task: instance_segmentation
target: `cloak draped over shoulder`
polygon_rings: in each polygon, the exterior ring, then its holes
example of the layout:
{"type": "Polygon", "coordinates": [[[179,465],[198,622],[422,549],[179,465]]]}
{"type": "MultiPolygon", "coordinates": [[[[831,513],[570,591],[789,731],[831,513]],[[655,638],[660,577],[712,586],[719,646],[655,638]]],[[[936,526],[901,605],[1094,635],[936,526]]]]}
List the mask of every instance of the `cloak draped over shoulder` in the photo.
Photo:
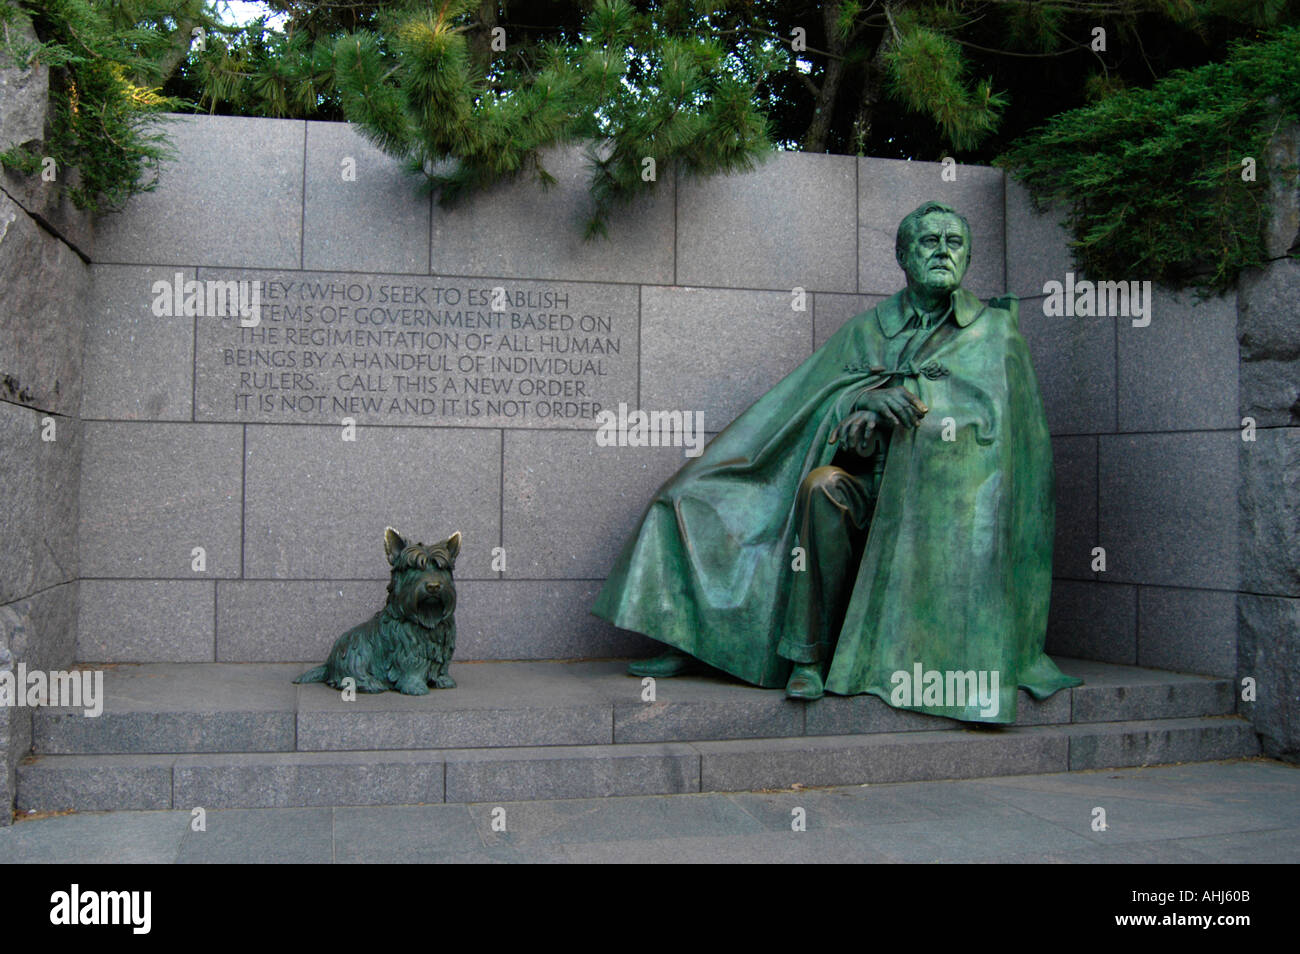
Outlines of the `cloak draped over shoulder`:
{"type": "Polygon", "coordinates": [[[1053,474],[1048,430],[1035,376],[1017,324],[1017,302],[1008,298],[984,305],[970,292],[957,288],[950,318],[931,333],[918,334],[902,292],[851,319],[826,343],[741,415],[657,491],[598,596],[592,612],[620,627],[646,634],[759,687],[784,687],[792,664],[776,654],[783,633],[806,627],[806,574],[794,569],[797,489],[809,471],[832,462],[841,445],[832,438],[864,389],[901,383],[930,408],[916,429],[896,429],[890,436],[875,511],[825,684],[828,691],[842,695],[873,693],[890,702],[900,671],[997,672],[1000,684],[994,715],[973,699],[962,709],[936,704],[919,692],[899,707],[972,721],[1014,722],[1017,686],[1040,698],[1081,681],[1064,675],[1043,652],[1050,592],[1054,517],[1053,474]]]}

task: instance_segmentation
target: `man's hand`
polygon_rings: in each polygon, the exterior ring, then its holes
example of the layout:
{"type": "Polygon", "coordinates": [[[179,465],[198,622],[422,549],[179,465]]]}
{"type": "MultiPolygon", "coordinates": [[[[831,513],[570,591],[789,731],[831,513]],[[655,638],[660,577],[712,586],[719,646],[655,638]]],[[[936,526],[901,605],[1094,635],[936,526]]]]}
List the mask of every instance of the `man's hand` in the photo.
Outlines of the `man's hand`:
{"type": "Polygon", "coordinates": [[[875,431],[880,419],[874,411],[854,411],[848,415],[840,425],[840,431],[842,435],[842,446],[864,457],[870,456],[875,446],[875,431]]]}
{"type": "Polygon", "coordinates": [[[916,427],[929,409],[920,399],[901,386],[864,391],[854,406],[860,411],[873,412],[886,422],[896,427],[916,427]]]}

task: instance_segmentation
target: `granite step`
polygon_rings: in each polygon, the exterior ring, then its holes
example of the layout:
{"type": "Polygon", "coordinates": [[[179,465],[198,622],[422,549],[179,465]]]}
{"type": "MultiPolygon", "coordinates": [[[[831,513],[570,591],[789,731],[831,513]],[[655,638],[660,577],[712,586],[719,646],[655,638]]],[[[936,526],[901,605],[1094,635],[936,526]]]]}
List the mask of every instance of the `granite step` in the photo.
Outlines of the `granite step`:
{"type": "MultiPolygon", "coordinates": [[[[301,664],[122,664],[105,667],[103,713],[91,719],[78,710],[47,708],[33,710],[33,749],[39,755],[156,755],[214,753],[362,752],[621,745],[907,733],[932,734],[961,730],[960,722],[894,709],[875,696],[828,697],[813,703],[788,701],[781,690],[759,690],[720,675],[695,675],[657,681],[654,701],[644,701],[642,681],[625,675],[623,662],[547,662],[454,663],[459,688],[414,698],[396,694],[360,695],[350,703],[323,684],[296,686],[290,681],[307,667],[301,664]]],[[[1224,716],[1236,712],[1233,680],[1061,658],[1061,669],[1085,679],[1085,684],[1040,702],[1020,692],[1017,727],[1058,726],[1224,716]]]]}
{"type": "Polygon", "coordinates": [[[1258,741],[1249,724],[1237,716],[1214,716],[988,728],[941,728],[936,730],[681,742],[656,742],[373,751],[318,751],[170,754],[36,755],[18,767],[17,806],[20,811],[225,808],[486,802],[583,797],[756,790],[1015,775],[1236,758],[1259,754],[1258,741]]]}

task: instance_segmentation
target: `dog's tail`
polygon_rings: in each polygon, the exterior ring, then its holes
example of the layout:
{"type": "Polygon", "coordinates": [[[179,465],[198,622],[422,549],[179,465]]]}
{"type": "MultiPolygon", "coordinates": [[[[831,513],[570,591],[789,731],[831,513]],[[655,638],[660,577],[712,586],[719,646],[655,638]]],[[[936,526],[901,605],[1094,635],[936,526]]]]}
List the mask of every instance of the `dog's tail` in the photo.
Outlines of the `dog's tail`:
{"type": "Polygon", "coordinates": [[[304,673],[292,681],[296,684],[324,682],[328,668],[324,665],[320,665],[304,673]]]}

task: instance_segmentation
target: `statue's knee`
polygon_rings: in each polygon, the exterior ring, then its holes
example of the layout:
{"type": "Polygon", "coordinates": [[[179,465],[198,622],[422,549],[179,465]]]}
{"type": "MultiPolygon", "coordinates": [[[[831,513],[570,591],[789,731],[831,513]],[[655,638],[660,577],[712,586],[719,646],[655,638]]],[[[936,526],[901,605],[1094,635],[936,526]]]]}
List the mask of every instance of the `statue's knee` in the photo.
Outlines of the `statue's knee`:
{"type": "Polygon", "coordinates": [[[800,488],[800,495],[805,499],[820,494],[831,498],[837,485],[842,480],[846,472],[842,468],[831,465],[815,468],[805,477],[800,488]]]}

